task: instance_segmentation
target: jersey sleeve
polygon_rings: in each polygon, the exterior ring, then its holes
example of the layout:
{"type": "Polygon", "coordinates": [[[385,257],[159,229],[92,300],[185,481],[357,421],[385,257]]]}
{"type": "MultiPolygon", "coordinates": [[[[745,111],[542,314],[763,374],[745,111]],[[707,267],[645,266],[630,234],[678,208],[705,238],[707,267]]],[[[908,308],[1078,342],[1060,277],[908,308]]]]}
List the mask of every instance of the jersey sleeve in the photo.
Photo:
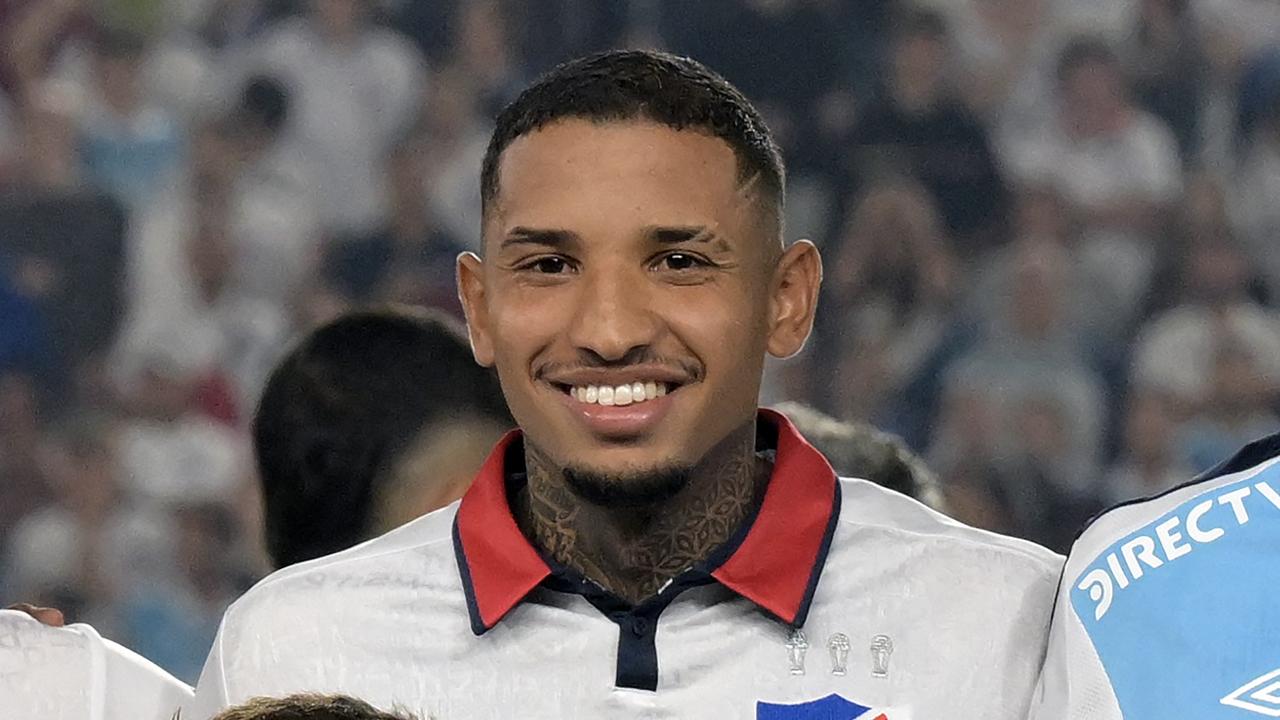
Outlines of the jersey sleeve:
{"type": "Polygon", "coordinates": [[[1275,589],[1280,579],[1280,467],[1280,434],[1251,444],[1218,468],[1162,495],[1112,508],[1092,523],[1074,543],[1059,587],[1045,665],[1039,682],[1032,720],[1138,720],[1179,717],[1224,720],[1251,716],[1280,717],[1280,644],[1280,616],[1275,611],[1275,589]]]}
{"type": "Polygon", "coordinates": [[[104,640],[105,652],[105,692],[107,699],[105,716],[107,720],[134,720],[142,718],[157,720],[174,720],[180,710],[192,697],[192,688],[141,656],[109,640],[104,640]]]}

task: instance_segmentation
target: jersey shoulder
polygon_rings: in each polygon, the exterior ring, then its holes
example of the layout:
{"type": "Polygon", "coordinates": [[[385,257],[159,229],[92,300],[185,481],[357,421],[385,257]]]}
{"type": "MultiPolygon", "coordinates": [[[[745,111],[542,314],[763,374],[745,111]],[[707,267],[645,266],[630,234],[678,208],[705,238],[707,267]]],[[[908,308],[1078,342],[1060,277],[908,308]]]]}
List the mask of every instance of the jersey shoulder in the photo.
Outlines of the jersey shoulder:
{"type": "Polygon", "coordinates": [[[1056,583],[1064,562],[1064,557],[1033,542],[972,527],[932,509],[912,498],[862,479],[841,478],[841,498],[840,525],[894,535],[904,551],[913,546],[930,546],[975,561],[985,558],[1019,567],[1035,580],[1050,578],[1056,583]]]}
{"type": "Polygon", "coordinates": [[[452,541],[452,529],[458,503],[451,505],[421,517],[387,533],[336,553],[277,570],[260,581],[233,604],[224,617],[224,625],[251,613],[260,613],[303,594],[310,602],[357,588],[399,581],[406,583],[456,582],[457,574],[452,541]]]}

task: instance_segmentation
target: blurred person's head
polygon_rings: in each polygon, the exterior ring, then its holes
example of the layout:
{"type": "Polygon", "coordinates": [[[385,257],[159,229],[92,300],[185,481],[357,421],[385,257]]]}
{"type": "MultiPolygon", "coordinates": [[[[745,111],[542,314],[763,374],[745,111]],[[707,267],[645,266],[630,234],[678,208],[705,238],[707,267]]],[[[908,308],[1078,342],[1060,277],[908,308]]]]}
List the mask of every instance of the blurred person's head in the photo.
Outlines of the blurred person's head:
{"type": "Polygon", "coordinates": [[[242,87],[239,100],[231,115],[231,123],[236,134],[238,149],[247,156],[246,160],[252,161],[273,145],[279,137],[289,117],[290,99],[287,88],[276,78],[266,75],[254,75],[249,78],[242,87]]]}
{"type": "Polygon", "coordinates": [[[196,183],[196,188],[191,229],[186,241],[187,261],[195,288],[206,302],[214,301],[230,282],[236,263],[235,245],[231,237],[231,200],[225,189],[215,183],[196,183]]]}
{"type": "Polygon", "coordinates": [[[1188,174],[1180,207],[1180,223],[1184,234],[1192,238],[1203,237],[1219,237],[1230,233],[1230,221],[1226,194],[1222,182],[1211,173],[1204,171],[1196,171],[1188,174]]]}
{"type": "Polygon", "coordinates": [[[309,15],[315,28],[329,40],[340,43],[350,42],[363,30],[372,4],[366,0],[307,0],[309,15]]]}
{"type": "Polygon", "coordinates": [[[1013,236],[1021,241],[1045,242],[1060,245],[1071,245],[1076,231],[1069,205],[1058,190],[1050,184],[1034,184],[1021,187],[1017,190],[1013,218],[1013,236]]]}
{"type": "Polygon", "coordinates": [[[1048,392],[1031,394],[1016,403],[1008,417],[1009,423],[1008,429],[1013,439],[1014,447],[1021,456],[1045,464],[1053,463],[1063,458],[1070,449],[1072,434],[1062,400],[1048,392]]]}
{"type": "Polygon", "coordinates": [[[495,0],[472,0],[462,5],[462,11],[454,42],[454,53],[468,75],[486,90],[494,90],[495,86],[508,80],[512,58],[512,45],[509,35],[508,20],[501,3],[495,0]]]}
{"type": "Polygon", "coordinates": [[[476,365],[461,329],[442,316],[405,310],[384,309],[348,313],[310,332],[287,354],[270,376],[253,422],[253,435],[265,506],[267,546],[275,564],[280,567],[341,550],[398,524],[449,504],[462,495],[498,436],[512,425],[493,372],[476,365]]]}
{"type": "MultiPolygon", "coordinates": [[[[21,444],[28,442],[30,438],[39,434],[41,425],[40,419],[41,413],[37,384],[29,373],[16,369],[6,368],[0,370],[0,445],[6,452],[21,449],[21,444]]],[[[27,446],[28,451],[35,449],[27,446]]]]}
{"type": "Polygon", "coordinates": [[[873,185],[859,197],[840,237],[830,281],[834,294],[846,302],[865,291],[888,292],[904,303],[912,300],[917,290],[917,279],[944,251],[944,227],[936,205],[923,188],[911,181],[891,179],[873,185]]]}
{"type": "Polygon", "coordinates": [[[457,276],[477,360],[497,368],[503,391],[532,456],[545,461],[552,482],[565,481],[581,501],[611,508],[664,504],[705,476],[721,453],[735,453],[753,442],[765,356],[786,357],[800,351],[810,332],[821,272],[817,251],[809,242],[782,243],[783,170],[778,150],[760,116],[742,94],[717,75],[692,60],[654,52],[608,52],[563,64],[522,93],[498,118],[482,173],[484,259],[469,253],[460,256],[457,276]],[[618,396],[625,406],[639,392],[653,405],[620,412],[608,408],[618,396]]]}
{"type": "Polygon", "coordinates": [[[183,357],[180,349],[157,342],[142,352],[136,371],[129,379],[127,391],[127,401],[132,414],[139,419],[163,423],[176,422],[194,408],[200,381],[199,372],[183,357]]]}
{"type": "Polygon", "coordinates": [[[83,415],[70,418],[52,432],[42,451],[42,463],[51,488],[62,506],[82,521],[93,522],[102,520],[113,510],[120,498],[118,475],[119,470],[114,442],[114,431],[110,420],[105,417],[83,415]]]}
{"type": "Polygon", "coordinates": [[[226,504],[215,502],[182,503],[172,509],[172,516],[177,536],[172,538],[176,563],[192,587],[204,598],[215,601],[224,601],[232,591],[230,584],[233,580],[231,570],[236,559],[235,546],[241,531],[235,513],[226,504]]]}
{"type": "Polygon", "coordinates": [[[1212,307],[1226,307],[1247,299],[1254,273],[1247,255],[1236,240],[1228,234],[1191,239],[1183,263],[1181,285],[1185,294],[1183,300],[1212,307]]]}
{"type": "Polygon", "coordinates": [[[416,123],[394,143],[386,159],[388,193],[394,221],[402,222],[411,220],[419,222],[426,219],[424,214],[428,211],[427,194],[430,153],[429,131],[424,123],[416,123]]]}
{"type": "Polygon", "coordinates": [[[1114,50],[1104,40],[1088,37],[1072,39],[1060,53],[1057,68],[1060,110],[1070,131],[1077,136],[1088,137],[1107,134],[1122,127],[1127,117],[1130,106],[1123,73],[1114,50]]]}
{"type": "Polygon", "coordinates": [[[907,111],[922,111],[934,104],[947,92],[946,80],[948,69],[949,43],[947,23],[941,13],[932,10],[912,8],[908,10],[897,20],[894,32],[891,59],[890,89],[895,101],[907,111]]]}
{"type": "Polygon", "coordinates": [[[301,694],[278,699],[274,698],[259,697],[220,713],[211,720],[414,720],[413,716],[400,712],[384,712],[362,701],[342,695],[301,694]]]}
{"type": "Polygon", "coordinates": [[[1206,406],[1210,413],[1221,419],[1247,419],[1255,413],[1265,411],[1274,394],[1277,379],[1264,377],[1260,365],[1248,347],[1230,334],[1224,334],[1218,338],[1212,361],[1206,406]]]}
{"type": "Polygon", "coordinates": [[[136,111],[143,98],[143,64],[147,50],[146,38],[128,30],[103,25],[99,25],[91,35],[93,69],[97,89],[103,102],[115,113],[127,117],[136,111]]]}
{"type": "Polygon", "coordinates": [[[1156,388],[1139,388],[1130,394],[1125,411],[1123,430],[1123,455],[1130,461],[1145,466],[1159,467],[1169,464],[1173,459],[1175,437],[1180,418],[1176,404],[1169,394],[1156,388]]]}
{"type": "Polygon", "coordinates": [[[944,511],[944,502],[937,478],[921,459],[912,452],[900,438],[863,423],[843,422],[801,403],[784,401],[773,408],[787,416],[804,437],[825,456],[839,475],[846,477],[861,478],[916,499],[938,511],[944,511]]]}
{"type": "Polygon", "coordinates": [[[27,95],[31,101],[19,106],[20,132],[17,173],[23,184],[42,189],[61,189],[75,185],[80,179],[79,158],[77,154],[77,137],[75,123],[80,97],[67,83],[47,81],[40,84],[27,95]]]}
{"type": "Polygon", "coordinates": [[[1016,337],[1030,341],[1040,341],[1053,339],[1066,319],[1069,288],[1069,258],[1062,247],[1043,243],[1023,244],[1017,248],[1012,269],[1011,288],[1005,312],[1009,328],[1016,337]]]}

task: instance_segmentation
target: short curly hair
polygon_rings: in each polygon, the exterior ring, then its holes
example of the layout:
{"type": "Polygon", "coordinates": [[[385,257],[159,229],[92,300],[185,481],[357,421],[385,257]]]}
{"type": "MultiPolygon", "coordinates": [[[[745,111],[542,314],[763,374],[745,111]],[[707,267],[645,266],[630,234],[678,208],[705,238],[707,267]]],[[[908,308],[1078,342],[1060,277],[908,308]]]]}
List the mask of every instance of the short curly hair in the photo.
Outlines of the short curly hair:
{"type": "Polygon", "coordinates": [[[363,701],[343,695],[300,694],[281,698],[260,697],[224,711],[213,718],[213,720],[415,720],[414,716],[400,711],[387,712],[378,709],[363,701]]]}

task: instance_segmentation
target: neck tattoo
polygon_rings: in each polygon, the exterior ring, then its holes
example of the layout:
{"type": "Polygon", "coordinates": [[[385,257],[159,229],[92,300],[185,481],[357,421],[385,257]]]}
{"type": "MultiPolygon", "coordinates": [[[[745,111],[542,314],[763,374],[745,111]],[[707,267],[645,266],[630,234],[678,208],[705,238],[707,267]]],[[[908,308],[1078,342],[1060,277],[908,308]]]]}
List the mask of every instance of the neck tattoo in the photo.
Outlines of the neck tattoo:
{"type": "Polygon", "coordinates": [[[771,462],[755,452],[755,421],[735,430],[691,470],[686,486],[669,499],[651,506],[606,508],[583,501],[570,489],[559,466],[526,440],[525,456],[528,481],[511,500],[518,526],[533,543],[556,560],[633,605],[656,595],[667,582],[704,559],[734,535],[758,505],[772,469],[771,462]]]}

